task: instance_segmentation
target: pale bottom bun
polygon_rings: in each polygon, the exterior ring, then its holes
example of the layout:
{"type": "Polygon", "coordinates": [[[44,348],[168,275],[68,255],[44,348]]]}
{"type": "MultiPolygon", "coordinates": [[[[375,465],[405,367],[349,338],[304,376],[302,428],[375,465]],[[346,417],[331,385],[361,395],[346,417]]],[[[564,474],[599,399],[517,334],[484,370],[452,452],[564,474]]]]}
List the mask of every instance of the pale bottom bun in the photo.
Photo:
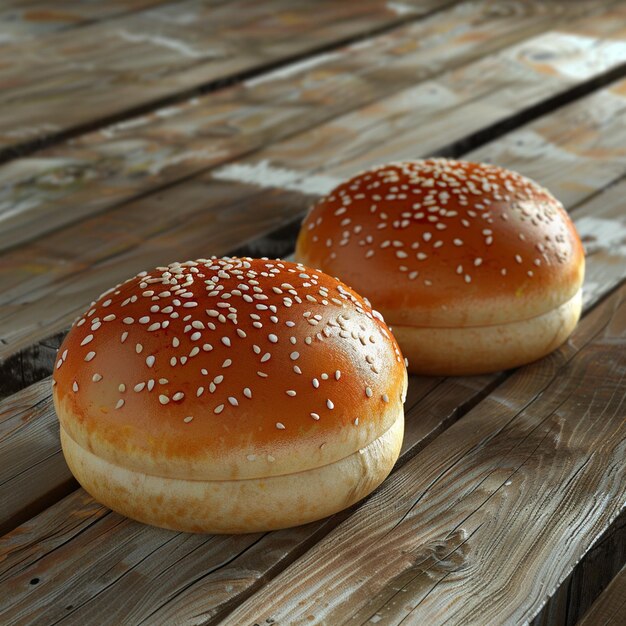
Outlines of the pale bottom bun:
{"type": "Polygon", "coordinates": [[[492,326],[457,328],[414,327],[390,324],[396,338],[409,362],[408,369],[412,374],[435,375],[467,375],[487,373],[517,367],[543,357],[564,343],[576,326],[582,307],[582,288],[573,298],[560,306],[542,315],[526,320],[492,326]]]}
{"type": "Polygon", "coordinates": [[[403,439],[404,421],[402,405],[392,408],[398,414],[393,424],[385,433],[362,449],[334,463],[302,472],[262,479],[211,481],[176,479],[150,475],[118,466],[96,456],[79,445],[61,428],[61,440],[65,458],[72,473],[88,493],[114,511],[144,523],[179,531],[211,533],[250,533],[290,527],[321,519],[353,504],[375,489],[388,475],[398,457],[403,439]]]}

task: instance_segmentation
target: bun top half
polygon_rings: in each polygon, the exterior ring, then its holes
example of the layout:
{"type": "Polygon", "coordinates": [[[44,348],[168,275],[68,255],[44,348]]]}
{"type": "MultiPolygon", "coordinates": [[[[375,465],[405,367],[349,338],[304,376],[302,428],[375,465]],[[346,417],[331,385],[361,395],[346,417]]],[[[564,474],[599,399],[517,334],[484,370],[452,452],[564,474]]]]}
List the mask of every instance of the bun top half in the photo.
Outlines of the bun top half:
{"type": "Polygon", "coordinates": [[[322,466],[352,454],[383,434],[392,424],[406,392],[407,376],[404,361],[396,342],[379,314],[349,287],[319,271],[284,261],[243,258],[211,258],[159,267],[136,276],[106,292],[76,321],[60,348],[54,374],[54,400],[62,427],[82,447],[113,463],[155,475],[174,478],[227,480],[281,475],[322,466]]]}
{"type": "Polygon", "coordinates": [[[366,171],[340,185],[313,207],[304,222],[297,243],[296,259],[339,277],[370,300],[391,324],[433,327],[470,327],[516,322],[544,314],[570,300],[582,286],[585,258],[579,236],[560,202],[543,187],[519,174],[493,165],[445,159],[430,159],[386,164],[366,171]]]}

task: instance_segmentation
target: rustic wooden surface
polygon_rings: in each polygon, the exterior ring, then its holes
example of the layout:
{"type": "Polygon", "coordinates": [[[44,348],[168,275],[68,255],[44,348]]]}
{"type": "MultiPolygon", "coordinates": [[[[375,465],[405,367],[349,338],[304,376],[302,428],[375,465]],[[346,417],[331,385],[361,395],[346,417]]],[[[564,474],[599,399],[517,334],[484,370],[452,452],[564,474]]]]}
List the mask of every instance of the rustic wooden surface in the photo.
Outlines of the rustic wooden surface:
{"type": "MultiPolygon", "coordinates": [[[[0,382],[0,491],[0,623],[223,624],[271,623],[494,624],[532,622],[533,626],[570,626],[578,621],[626,562],[625,390],[626,274],[626,2],[461,1],[321,3],[204,0],[121,0],[84,3],[11,0],[0,7],[0,112],[0,382]],[[343,177],[376,162],[435,153],[491,161],[519,170],[551,188],[569,209],[586,245],[585,316],[572,339],[552,356],[516,371],[469,378],[410,378],[405,438],[400,460],[390,478],[367,500],[327,520],[280,532],[234,537],[184,535],[143,526],[110,512],[76,486],[62,458],[47,379],[63,330],[87,302],[112,283],[146,267],[187,256],[244,252],[271,256],[291,251],[299,218],[313,200],[343,177]]],[[[612,606],[618,623],[623,623],[618,580],[597,603],[612,606]]]]}
{"type": "Polygon", "coordinates": [[[216,81],[239,75],[251,75],[274,65],[380,29],[392,27],[448,4],[453,0],[404,1],[405,11],[393,10],[394,4],[378,0],[362,0],[355,2],[273,0],[269,2],[250,0],[227,2],[223,0],[182,0],[69,31],[61,31],[41,38],[35,48],[27,41],[2,46],[3,62],[0,68],[0,104],[6,112],[0,119],[0,147],[16,149],[31,146],[50,136],[57,137],[116,116],[206,88],[216,81]]]}

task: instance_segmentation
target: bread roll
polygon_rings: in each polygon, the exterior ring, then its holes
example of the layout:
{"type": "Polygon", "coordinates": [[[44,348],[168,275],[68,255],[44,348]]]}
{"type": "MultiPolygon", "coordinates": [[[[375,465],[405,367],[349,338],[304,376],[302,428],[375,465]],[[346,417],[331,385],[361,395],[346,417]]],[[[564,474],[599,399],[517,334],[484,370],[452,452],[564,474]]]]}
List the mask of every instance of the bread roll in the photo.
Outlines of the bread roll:
{"type": "Polygon", "coordinates": [[[54,375],[54,402],[60,422],[63,449],[68,465],[79,482],[93,497],[116,511],[143,522],[176,530],[225,533],[257,532],[306,523],[339,511],[365,496],[387,476],[399,454],[403,432],[403,404],[408,380],[402,354],[381,317],[356,293],[330,276],[294,263],[244,258],[211,259],[172,264],[142,273],[103,294],[74,325],[60,348],[54,375]]]}
{"type": "Polygon", "coordinates": [[[560,345],[570,335],[580,315],[584,262],[583,248],[571,221],[560,203],[548,191],[527,178],[497,166],[444,159],[399,162],[376,167],[341,184],[311,210],[303,223],[297,243],[296,260],[338,277],[369,299],[390,324],[414,373],[441,375],[474,374],[514,367],[540,358],[560,345]]]}

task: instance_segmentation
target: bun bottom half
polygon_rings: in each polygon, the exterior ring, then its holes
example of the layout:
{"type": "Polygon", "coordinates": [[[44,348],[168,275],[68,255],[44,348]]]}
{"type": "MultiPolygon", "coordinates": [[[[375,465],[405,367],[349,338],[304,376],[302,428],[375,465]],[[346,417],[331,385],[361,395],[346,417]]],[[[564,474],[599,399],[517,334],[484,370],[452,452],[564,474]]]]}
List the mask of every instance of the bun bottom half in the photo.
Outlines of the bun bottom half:
{"type": "Polygon", "coordinates": [[[404,423],[403,409],[401,405],[389,409],[397,414],[391,427],[367,446],[333,463],[306,471],[265,478],[218,481],[189,480],[151,475],[116,465],[95,455],[75,442],[61,426],[61,440],[64,456],[71,471],[83,488],[95,499],[118,513],[147,524],[178,531],[205,533],[249,533],[273,530],[299,525],[321,519],[350,506],[374,490],[389,474],[399,455],[403,439],[404,423]]]}
{"type": "Polygon", "coordinates": [[[582,309],[582,288],[571,299],[553,310],[531,319],[491,326],[456,328],[417,327],[397,325],[388,320],[403,353],[408,359],[408,371],[413,374],[446,376],[483,374],[520,366],[536,360],[548,354],[565,342],[576,326],[582,309]]]}

